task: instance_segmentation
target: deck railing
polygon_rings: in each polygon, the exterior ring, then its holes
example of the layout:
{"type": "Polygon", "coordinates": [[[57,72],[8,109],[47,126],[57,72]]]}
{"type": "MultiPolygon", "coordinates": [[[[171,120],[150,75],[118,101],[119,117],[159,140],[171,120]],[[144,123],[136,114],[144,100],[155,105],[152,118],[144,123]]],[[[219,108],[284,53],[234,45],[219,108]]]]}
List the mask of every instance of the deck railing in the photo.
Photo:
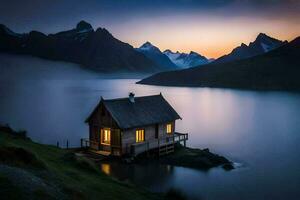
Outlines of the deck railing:
{"type": "Polygon", "coordinates": [[[173,144],[174,145],[175,143],[182,142],[184,143],[184,146],[186,146],[186,140],[188,140],[188,134],[186,133],[181,133],[175,132],[174,134],[161,137],[157,138],[158,139],[153,139],[142,142],[137,143],[130,145],[131,149],[130,150],[131,154],[135,156],[144,152],[154,149],[173,144]]]}
{"type": "MultiPolygon", "coordinates": [[[[87,138],[82,138],[81,141],[81,148],[90,148],[94,150],[101,150],[100,147],[101,146],[99,142],[98,141],[94,141],[90,140],[87,138]]],[[[120,148],[120,145],[116,145],[110,144],[112,145],[108,145],[108,146],[110,149],[111,151],[111,148],[120,148]]]]}
{"type": "MultiPolygon", "coordinates": [[[[154,149],[170,145],[177,143],[183,142],[184,146],[186,146],[186,142],[188,139],[188,133],[182,133],[174,132],[174,134],[164,136],[154,139],[149,140],[142,142],[131,144],[126,147],[127,148],[126,152],[130,152],[133,156],[135,156],[144,152],[154,149]]],[[[92,141],[86,138],[82,138],[81,141],[81,148],[88,148],[96,150],[101,150],[100,147],[100,143],[96,141],[92,141]]],[[[121,148],[120,146],[110,145],[110,148],[121,148]]]]}

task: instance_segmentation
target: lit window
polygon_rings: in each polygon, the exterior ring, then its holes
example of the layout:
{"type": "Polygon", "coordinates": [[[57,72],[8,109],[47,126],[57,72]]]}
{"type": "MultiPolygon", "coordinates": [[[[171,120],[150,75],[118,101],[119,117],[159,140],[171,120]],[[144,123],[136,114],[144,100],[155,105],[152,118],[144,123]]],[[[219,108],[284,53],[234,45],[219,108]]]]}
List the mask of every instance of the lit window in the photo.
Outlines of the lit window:
{"type": "Polygon", "coordinates": [[[108,145],[110,145],[111,137],[111,130],[107,128],[103,129],[101,129],[101,144],[108,145]]]}
{"type": "Polygon", "coordinates": [[[144,130],[143,129],[140,129],[136,130],[136,142],[143,142],[145,139],[144,134],[144,130]]]}
{"type": "Polygon", "coordinates": [[[172,124],[167,124],[166,128],[167,130],[167,134],[171,134],[172,132],[172,124]]]}

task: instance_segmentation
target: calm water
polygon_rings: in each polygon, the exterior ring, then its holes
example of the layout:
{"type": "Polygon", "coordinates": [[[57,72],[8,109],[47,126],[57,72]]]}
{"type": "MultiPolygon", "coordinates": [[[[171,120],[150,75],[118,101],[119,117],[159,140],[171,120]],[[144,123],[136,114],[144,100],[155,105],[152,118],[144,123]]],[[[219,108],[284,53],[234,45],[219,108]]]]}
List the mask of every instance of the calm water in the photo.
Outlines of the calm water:
{"type": "Polygon", "coordinates": [[[135,92],[137,96],[162,93],[184,120],[176,122],[176,130],[189,133],[188,146],[203,148],[207,147],[212,151],[224,155],[241,165],[238,169],[228,172],[217,168],[204,172],[187,168],[158,165],[129,165],[103,164],[101,167],[104,172],[122,180],[133,182],[146,187],[154,191],[164,191],[171,187],[178,188],[192,198],[203,199],[300,199],[300,94],[277,92],[254,92],[223,89],[191,88],[162,87],[138,85],[134,84],[137,79],[110,79],[82,70],[77,66],[65,63],[53,62],[32,58],[8,56],[0,55],[0,123],[8,123],[17,129],[26,129],[33,140],[49,144],[54,144],[58,141],[63,145],[68,138],[72,146],[78,146],[80,137],[88,137],[88,128],[84,121],[102,96],[106,98],[124,97],[131,91],[135,92]]]}

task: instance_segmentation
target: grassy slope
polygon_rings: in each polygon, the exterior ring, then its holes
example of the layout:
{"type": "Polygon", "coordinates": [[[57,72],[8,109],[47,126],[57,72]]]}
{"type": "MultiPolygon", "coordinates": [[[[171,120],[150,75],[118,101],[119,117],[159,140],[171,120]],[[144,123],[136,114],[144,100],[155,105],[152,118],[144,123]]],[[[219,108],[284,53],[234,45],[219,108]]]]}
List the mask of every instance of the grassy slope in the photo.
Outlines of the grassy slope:
{"type": "MultiPolygon", "coordinates": [[[[44,167],[37,169],[30,166],[11,163],[9,165],[22,169],[45,181],[49,187],[55,188],[62,193],[63,197],[67,199],[137,199],[160,199],[161,196],[148,192],[144,189],[135,187],[131,185],[121,183],[101,173],[99,169],[87,161],[85,160],[80,161],[75,158],[70,150],[59,149],[53,146],[44,145],[36,143],[6,134],[7,133],[0,132],[0,148],[15,147],[22,148],[36,156],[38,161],[42,163],[44,167]]],[[[3,171],[0,171],[0,195],[17,199],[17,197],[24,199],[32,197],[27,195],[23,188],[16,186],[6,175],[3,171]]],[[[33,195],[37,200],[40,197],[48,197],[45,199],[62,198],[56,196],[53,194],[48,194],[47,191],[41,191],[37,190],[33,195]]]]}

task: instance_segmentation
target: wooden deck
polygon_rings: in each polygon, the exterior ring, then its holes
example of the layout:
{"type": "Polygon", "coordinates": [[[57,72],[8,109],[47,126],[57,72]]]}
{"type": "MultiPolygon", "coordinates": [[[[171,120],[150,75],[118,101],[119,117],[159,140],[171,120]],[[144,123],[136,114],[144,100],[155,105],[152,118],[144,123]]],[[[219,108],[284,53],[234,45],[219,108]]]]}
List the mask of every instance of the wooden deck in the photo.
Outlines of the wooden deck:
{"type": "Polygon", "coordinates": [[[144,142],[136,143],[131,145],[131,152],[132,156],[136,156],[140,154],[148,151],[154,149],[158,149],[158,154],[160,155],[164,155],[169,153],[174,152],[174,145],[177,143],[183,142],[184,144],[184,146],[186,146],[186,142],[188,139],[188,134],[186,133],[181,133],[175,132],[174,134],[156,139],[149,140],[144,142]]]}
{"type": "MultiPolygon", "coordinates": [[[[183,145],[186,146],[186,142],[188,139],[188,133],[183,133],[173,132],[175,133],[169,136],[167,136],[161,137],[157,139],[153,139],[142,142],[131,144],[126,148],[130,148],[130,151],[132,156],[136,156],[140,154],[151,150],[156,149],[158,150],[158,154],[159,156],[174,152],[174,144],[183,142],[183,145]]],[[[92,153],[96,153],[107,156],[110,155],[110,152],[101,151],[97,150],[99,149],[99,144],[100,143],[91,141],[88,139],[81,139],[81,148],[86,148],[94,152],[92,153]]]]}

